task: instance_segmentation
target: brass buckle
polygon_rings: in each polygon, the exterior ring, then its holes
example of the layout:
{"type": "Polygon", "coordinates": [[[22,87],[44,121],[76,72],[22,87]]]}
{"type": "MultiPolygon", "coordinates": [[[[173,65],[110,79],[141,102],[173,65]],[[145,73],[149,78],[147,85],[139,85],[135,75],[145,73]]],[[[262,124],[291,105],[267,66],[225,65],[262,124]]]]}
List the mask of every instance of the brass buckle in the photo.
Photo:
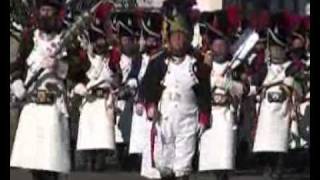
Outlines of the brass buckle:
{"type": "Polygon", "coordinates": [[[227,95],[214,93],[213,92],[212,97],[213,105],[224,105],[228,104],[229,98],[227,95]]]}
{"type": "Polygon", "coordinates": [[[106,94],[105,93],[103,90],[99,89],[100,90],[96,90],[96,96],[101,97],[102,97],[106,94]]]}
{"type": "Polygon", "coordinates": [[[38,102],[43,103],[45,103],[47,101],[48,93],[45,91],[38,91],[37,96],[37,98],[38,102]]]}

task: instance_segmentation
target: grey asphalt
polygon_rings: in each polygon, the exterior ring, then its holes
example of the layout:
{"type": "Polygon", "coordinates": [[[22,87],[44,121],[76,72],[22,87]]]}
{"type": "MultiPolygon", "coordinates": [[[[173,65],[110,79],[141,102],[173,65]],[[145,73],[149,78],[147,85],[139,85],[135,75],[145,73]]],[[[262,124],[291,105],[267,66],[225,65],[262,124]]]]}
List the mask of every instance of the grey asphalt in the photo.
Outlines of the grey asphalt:
{"type": "MultiPolygon", "coordinates": [[[[145,180],[147,179],[141,177],[138,172],[127,172],[113,171],[111,172],[96,173],[88,172],[73,172],[69,175],[66,177],[64,177],[60,180],[145,180]]],[[[251,173],[239,172],[231,176],[230,180],[270,180],[266,178],[264,178],[258,174],[255,175],[251,173]]],[[[23,170],[12,169],[11,171],[10,169],[10,180],[31,180],[31,176],[27,171],[23,170]]],[[[311,179],[307,176],[309,175],[294,174],[290,174],[285,176],[284,180],[307,180],[311,179]]],[[[193,174],[190,180],[215,180],[215,178],[210,175],[206,173],[207,174],[193,174]]]]}

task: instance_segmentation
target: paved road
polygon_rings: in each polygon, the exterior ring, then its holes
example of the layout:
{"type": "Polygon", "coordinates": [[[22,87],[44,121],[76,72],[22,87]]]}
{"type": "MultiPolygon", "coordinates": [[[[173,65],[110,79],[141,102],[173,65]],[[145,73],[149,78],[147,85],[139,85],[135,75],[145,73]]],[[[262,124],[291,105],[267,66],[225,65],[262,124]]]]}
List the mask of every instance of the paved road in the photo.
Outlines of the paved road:
{"type": "MultiPolygon", "coordinates": [[[[98,173],[84,172],[74,172],[70,175],[64,179],[61,180],[116,180],[114,179],[121,180],[147,180],[144,178],[140,177],[138,173],[136,172],[124,172],[115,171],[111,172],[98,173]]],[[[31,176],[28,172],[21,170],[11,170],[10,173],[10,180],[31,180],[31,176]]],[[[238,173],[236,174],[229,179],[232,180],[269,180],[264,178],[259,175],[255,175],[251,173],[253,175],[248,175],[248,173],[244,174],[242,173],[238,173]]],[[[192,176],[191,180],[215,180],[213,177],[207,174],[197,174],[192,176]]],[[[310,178],[305,175],[286,175],[285,179],[283,180],[309,180],[310,178]]]]}

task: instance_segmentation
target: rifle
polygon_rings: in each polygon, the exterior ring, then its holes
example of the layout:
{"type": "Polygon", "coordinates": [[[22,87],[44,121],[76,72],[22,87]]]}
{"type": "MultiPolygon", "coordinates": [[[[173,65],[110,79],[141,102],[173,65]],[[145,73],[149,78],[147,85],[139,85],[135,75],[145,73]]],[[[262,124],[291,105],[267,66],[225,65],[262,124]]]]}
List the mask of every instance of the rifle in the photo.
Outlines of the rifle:
{"type": "Polygon", "coordinates": [[[223,76],[231,73],[231,71],[235,69],[237,67],[243,62],[245,58],[252,49],[259,39],[259,34],[254,31],[250,29],[246,29],[239,39],[234,45],[234,50],[236,47],[236,50],[234,54],[232,59],[223,72],[223,76]]]}

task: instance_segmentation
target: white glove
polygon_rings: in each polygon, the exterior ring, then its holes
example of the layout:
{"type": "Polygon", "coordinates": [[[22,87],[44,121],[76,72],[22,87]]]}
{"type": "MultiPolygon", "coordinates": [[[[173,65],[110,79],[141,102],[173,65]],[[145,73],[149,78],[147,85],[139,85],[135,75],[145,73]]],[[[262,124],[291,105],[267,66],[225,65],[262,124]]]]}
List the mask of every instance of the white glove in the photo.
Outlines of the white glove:
{"type": "Polygon", "coordinates": [[[74,88],[74,92],[79,95],[81,96],[85,96],[87,92],[87,89],[85,85],[81,83],[77,84],[74,88]]]}
{"type": "Polygon", "coordinates": [[[129,79],[127,83],[127,85],[131,88],[137,88],[138,86],[137,80],[135,79],[129,79]]]}
{"type": "Polygon", "coordinates": [[[20,80],[16,80],[12,83],[11,88],[13,93],[17,98],[21,100],[22,99],[23,99],[26,93],[26,90],[22,81],[23,80],[18,79],[20,80]]]}
{"type": "Polygon", "coordinates": [[[250,85],[250,89],[248,95],[249,96],[256,95],[257,93],[257,87],[252,85],[250,85]]]}
{"type": "Polygon", "coordinates": [[[290,87],[292,87],[294,84],[294,79],[291,77],[286,77],[283,81],[284,84],[290,87]]]}

